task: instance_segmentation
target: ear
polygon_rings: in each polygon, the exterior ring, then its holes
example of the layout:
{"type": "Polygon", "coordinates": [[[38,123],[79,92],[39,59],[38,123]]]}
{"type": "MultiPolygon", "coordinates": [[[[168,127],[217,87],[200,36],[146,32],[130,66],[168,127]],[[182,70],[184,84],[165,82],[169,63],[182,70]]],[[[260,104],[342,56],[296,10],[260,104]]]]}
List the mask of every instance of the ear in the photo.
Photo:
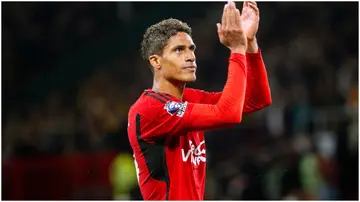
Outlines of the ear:
{"type": "Polygon", "coordinates": [[[151,55],[149,58],[150,64],[153,66],[154,70],[159,70],[161,67],[161,57],[158,55],[151,55]]]}

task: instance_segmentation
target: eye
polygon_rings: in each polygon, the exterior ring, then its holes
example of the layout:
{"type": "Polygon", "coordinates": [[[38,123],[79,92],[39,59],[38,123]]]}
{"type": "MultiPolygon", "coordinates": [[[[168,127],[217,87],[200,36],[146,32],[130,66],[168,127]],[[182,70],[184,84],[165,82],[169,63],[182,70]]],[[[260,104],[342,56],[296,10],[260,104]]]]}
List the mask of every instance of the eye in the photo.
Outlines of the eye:
{"type": "Polygon", "coordinates": [[[184,50],[180,48],[176,48],[174,51],[176,52],[174,53],[180,53],[184,50]]]}

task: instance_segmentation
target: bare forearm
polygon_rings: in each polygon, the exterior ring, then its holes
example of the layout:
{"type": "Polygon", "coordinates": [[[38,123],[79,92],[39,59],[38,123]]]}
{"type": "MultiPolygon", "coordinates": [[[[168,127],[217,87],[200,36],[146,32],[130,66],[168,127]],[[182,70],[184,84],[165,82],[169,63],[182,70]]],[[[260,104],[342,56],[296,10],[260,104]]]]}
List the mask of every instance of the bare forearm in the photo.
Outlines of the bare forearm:
{"type": "Polygon", "coordinates": [[[252,38],[254,39],[248,39],[248,46],[246,52],[249,53],[257,53],[259,48],[258,47],[257,41],[256,38],[252,38]]]}

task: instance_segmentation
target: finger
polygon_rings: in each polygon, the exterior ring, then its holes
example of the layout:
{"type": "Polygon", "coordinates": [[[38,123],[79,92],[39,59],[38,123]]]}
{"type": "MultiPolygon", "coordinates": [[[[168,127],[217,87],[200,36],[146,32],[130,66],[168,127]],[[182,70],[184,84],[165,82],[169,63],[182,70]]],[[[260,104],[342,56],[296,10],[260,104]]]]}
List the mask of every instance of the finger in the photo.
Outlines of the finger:
{"type": "Polygon", "coordinates": [[[226,26],[226,15],[227,9],[227,5],[226,3],[223,10],[222,19],[222,23],[221,21],[222,26],[226,26]]]}
{"type": "Polygon", "coordinates": [[[226,30],[228,30],[231,25],[231,10],[229,5],[228,4],[225,12],[225,26],[223,28],[226,30]]]}
{"type": "Polygon", "coordinates": [[[259,8],[255,5],[253,4],[249,4],[250,8],[253,8],[251,9],[255,10],[256,14],[260,13],[259,12],[259,8]]]}
{"type": "Polygon", "coordinates": [[[229,25],[233,28],[235,25],[236,27],[235,17],[236,13],[236,9],[234,3],[232,2],[230,2],[229,13],[229,25]]]}
{"type": "Polygon", "coordinates": [[[243,8],[248,6],[249,1],[244,1],[243,4],[243,8]]]}
{"type": "Polygon", "coordinates": [[[235,27],[238,28],[243,28],[241,26],[240,11],[237,9],[236,9],[234,18],[235,20],[235,27]]]}
{"type": "Polygon", "coordinates": [[[248,1],[244,1],[243,4],[242,11],[243,13],[246,8],[247,6],[248,8],[248,1]]]}
{"type": "Polygon", "coordinates": [[[248,1],[248,4],[254,4],[256,7],[257,5],[256,1],[248,1]]]}
{"type": "Polygon", "coordinates": [[[236,3],[233,1],[231,1],[232,6],[235,10],[236,8],[236,3]]]}
{"type": "Polygon", "coordinates": [[[219,23],[215,24],[217,25],[217,29],[219,36],[222,32],[221,24],[219,23]]]}
{"type": "Polygon", "coordinates": [[[249,1],[248,6],[250,8],[254,9],[255,10],[259,10],[257,6],[257,3],[254,1],[249,1]],[[255,7],[258,9],[253,8],[255,7]]]}

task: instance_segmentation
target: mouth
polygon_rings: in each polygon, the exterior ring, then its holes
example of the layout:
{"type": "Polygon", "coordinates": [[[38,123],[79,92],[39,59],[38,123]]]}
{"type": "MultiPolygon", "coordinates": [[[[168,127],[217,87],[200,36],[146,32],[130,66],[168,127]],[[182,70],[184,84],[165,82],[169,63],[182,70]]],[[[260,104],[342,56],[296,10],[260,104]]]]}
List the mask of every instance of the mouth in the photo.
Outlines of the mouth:
{"type": "Polygon", "coordinates": [[[189,65],[191,66],[185,66],[184,69],[195,70],[196,70],[197,67],[193,65],[189,65]]]}

